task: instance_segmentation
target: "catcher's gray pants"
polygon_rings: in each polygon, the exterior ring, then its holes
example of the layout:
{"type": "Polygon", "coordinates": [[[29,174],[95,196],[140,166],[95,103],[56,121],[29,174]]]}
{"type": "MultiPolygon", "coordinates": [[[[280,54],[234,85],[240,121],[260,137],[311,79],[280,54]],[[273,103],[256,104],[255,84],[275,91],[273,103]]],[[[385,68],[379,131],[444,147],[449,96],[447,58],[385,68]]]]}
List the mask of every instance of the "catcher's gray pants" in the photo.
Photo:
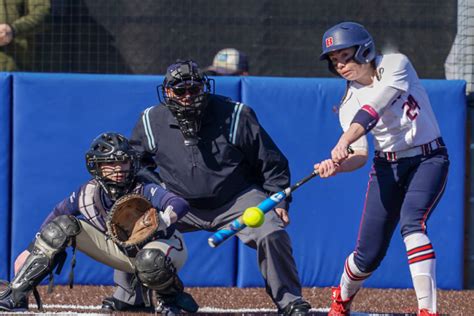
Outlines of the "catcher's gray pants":
{"type": "MultiPolygon", "coordinates": [[[[120,274],[127,276],[129,284],[131,284],[133,274],[135,270],[134,258],[127,257],[111,239],[106,238],[106,235],[87,222],[81,220],[82,231],[76,237],[76,243],[77,249],[94,259],[115,269],[115,272],[124,271],[120,274]]],[[[168,239],[159,239],[148,243],[142,248],[152,248],[159,249],[169,256],[175,268],[179,271],[184,264],[187,258],[187,249],[181,233],[176,230],[174,234],[168,239]]],[[[129,300],[137,297],[143,301],[142,294],[144,291],[141,290],[128,293],[125,290],[121,297],[129,300]]]]}
{"type": "MultiPolygon", "coordinates": [[[[258,228],[246,228],[237,234],[238,238],[247,245],[257,250],[259,268],[265,281],[266,290],[277,306],[281,308],[301,297],[301,287],[292,253],[292,249],[289,236],[285,230],[283,223],[274,211],[266,213],[264,224],[258,228]]],[[[216,209],[193,209],[180,220],[177,227],[182,232],[188,232],[200,230],[214,231],[223,227],[240,215],[247,208],[258,204],[267,197],[259,188],[251,188],[237,196],[234,200],[216,209]]],[[[114,280],[118,286],[113,297],[131,304],[141,304],[141,298],[136,296],[129,296],[133,290],[130,286],[130,276],[120,271],[115,271],[114,280]]],[[[207,244],[202,246],[207,247],[207,244]]]]}

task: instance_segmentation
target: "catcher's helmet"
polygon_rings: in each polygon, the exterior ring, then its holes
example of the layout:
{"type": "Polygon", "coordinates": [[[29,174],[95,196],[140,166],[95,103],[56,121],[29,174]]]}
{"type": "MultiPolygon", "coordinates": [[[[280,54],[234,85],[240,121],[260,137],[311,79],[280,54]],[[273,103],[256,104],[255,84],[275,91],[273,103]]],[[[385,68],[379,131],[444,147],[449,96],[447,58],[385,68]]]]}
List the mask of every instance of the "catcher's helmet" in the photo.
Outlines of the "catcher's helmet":
{"type": "Polygon", "coordinates": [[[372,37],[366,29],[360,24],[353,22],[342,22],[332,27],[325,32],[322,39],[322,52],[320,56],[320,60],[328,59],[328,55],[330,52],[351,47],[355,47],[356,51],[353,58],[357,63],[363,64],[371,62],[376,57],[375,45],[372,37]]]}
{"type": "Polygon", "coordinates": [[[202,115],[208,101],[208,94],[212,93],[211,88],[211,83],[213,80],[208,78],[199,68],[196,62],[192,60],[178,60],[168,67],[166,73],[163,84],[157,87],[159,99],[161,100],[160,92],[164,99],[164,105],[167,106],[176,118],[181,131],[185,139],[185,145],[194,145],[198,143],[198,138],[197,134],[200,128],[202,115]],[[189,103],[183,103],[181,98],[189,94],[189,97],[185,101],[189,103]],[[173,90],[171,95],[168,89],[173,90]]]}
{"type": "Polygon", "coordinates": [[[127,193],[132,189],[139,166],[139,160],[138,155],[129,143],[128,139],[119,133],[109,132],[101,134],[95,138],[86,154],[86,163],[88,172],[96,179],[108,195],[114,200],[127,193]],[[100,163],[112,163],[115,162],[130,162],[130,169],[126,173],[125,180],[122,182],[116,182],[108,178],[101,173],[100,163]]]}

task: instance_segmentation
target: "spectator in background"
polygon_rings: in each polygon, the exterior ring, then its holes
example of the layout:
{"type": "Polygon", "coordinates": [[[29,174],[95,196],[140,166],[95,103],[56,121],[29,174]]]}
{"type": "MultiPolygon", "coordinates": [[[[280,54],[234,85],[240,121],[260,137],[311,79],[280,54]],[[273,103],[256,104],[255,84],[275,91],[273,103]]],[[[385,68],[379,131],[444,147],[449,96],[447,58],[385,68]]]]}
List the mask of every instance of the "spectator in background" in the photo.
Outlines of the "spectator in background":
{"type": "Polygon", "coordinates": [[[247,55],[233,48],[226,48],[219,51],[215,56],[212,65],[204,69],[205,74],[209,76],[247,76],[249,71],[248,60],[247,55]]]}
{"type": "Polygon", "coordinates": [[[31,60],[31,36],[40,30],[41,25],[49,14],[51,5],[49,0],[18,0],[14,1],[10,0],[0,0],[0,71],[28,70],[28,64],[31,60]]]}

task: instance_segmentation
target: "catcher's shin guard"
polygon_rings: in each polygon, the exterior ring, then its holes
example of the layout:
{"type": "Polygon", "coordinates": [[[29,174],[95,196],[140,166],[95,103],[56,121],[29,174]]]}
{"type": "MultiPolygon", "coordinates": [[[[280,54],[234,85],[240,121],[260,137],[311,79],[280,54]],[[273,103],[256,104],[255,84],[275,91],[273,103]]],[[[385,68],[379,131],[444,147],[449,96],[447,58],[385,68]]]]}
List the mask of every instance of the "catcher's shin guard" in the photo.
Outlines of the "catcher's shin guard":
{"type": "Polygon", "coordinates": [[[136,269],[138,277],[144,286],[155,291],[157,298],[157,312],[164,314],[172,314],[182,309],[183,310],[193,313],[197,311],[199,307],[191,295],[184,292],[184,287],[182,282],[176,272],[175,268],[171,262],[171,259],[164,254],[160,249],[143,249],[139,251],[136,257],[136,269]]]}
{"type": "Polygon", "coordinates": [[[174,295],[183,292],[184,287],[176,272],[176,270],[169,257],[164,254],[160,249],[148,248],[140,250],[137,254],[135,263],[137,275],[142,284],[148,288],[153,290],[162,295],[174,295]]]}
{"type": "MultiPolygon", "coordinates": [[[[64,251],[70,240],[80,232],[80,225],[76,217],[63,215],[56,218],[46,225],[37,236],[33,249],[25,262],[6,289],[0,295],[0,310],[14,310],[27,308],[27,298],[31,291],[42,281],[45,276],[51,273],[57,265],[61,266],[65,258],[64,251]]],[[[38,302],[39,308],[42,303],[38,302]]]]}

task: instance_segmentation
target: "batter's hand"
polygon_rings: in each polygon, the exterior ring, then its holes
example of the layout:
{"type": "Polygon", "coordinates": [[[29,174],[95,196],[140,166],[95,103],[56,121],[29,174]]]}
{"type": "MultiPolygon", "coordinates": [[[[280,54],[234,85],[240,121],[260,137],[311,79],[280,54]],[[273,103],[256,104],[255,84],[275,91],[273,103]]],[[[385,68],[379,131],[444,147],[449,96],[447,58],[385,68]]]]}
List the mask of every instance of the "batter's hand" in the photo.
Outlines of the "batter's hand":
{"type": "Polygon", "coordinates": [[[16,259],[14,263],[14,270],[15,276],[17,273],[23,265],[30,253],[28,250],[24,250],[16,259]]]}
{"type": "Polygon", "coordinates": [[[285,226],[289,225],[290,221],[287,210],[282,208],[275,208],[275,211],[276,213],[280,218],[283,222],[284,226],[285,226]]]}
{"type": "Polygon", "coordinates": [[[318,171],[319,177],[324,178],[330,177],[336,175],[338,171],[339,165],[332,160],[331,159],[327,159],[322,161],[321,162],[314,165],[314,171],[318,171]]]}
{"type": "Polygon", "coordinates": [[[350,153],[348,149],[349,147],[349,143],[347,143],[342,137],[331,152],[331,157],[333,161],[339,164],[343,162],[346,158],[347,159],[350,153]]]}

